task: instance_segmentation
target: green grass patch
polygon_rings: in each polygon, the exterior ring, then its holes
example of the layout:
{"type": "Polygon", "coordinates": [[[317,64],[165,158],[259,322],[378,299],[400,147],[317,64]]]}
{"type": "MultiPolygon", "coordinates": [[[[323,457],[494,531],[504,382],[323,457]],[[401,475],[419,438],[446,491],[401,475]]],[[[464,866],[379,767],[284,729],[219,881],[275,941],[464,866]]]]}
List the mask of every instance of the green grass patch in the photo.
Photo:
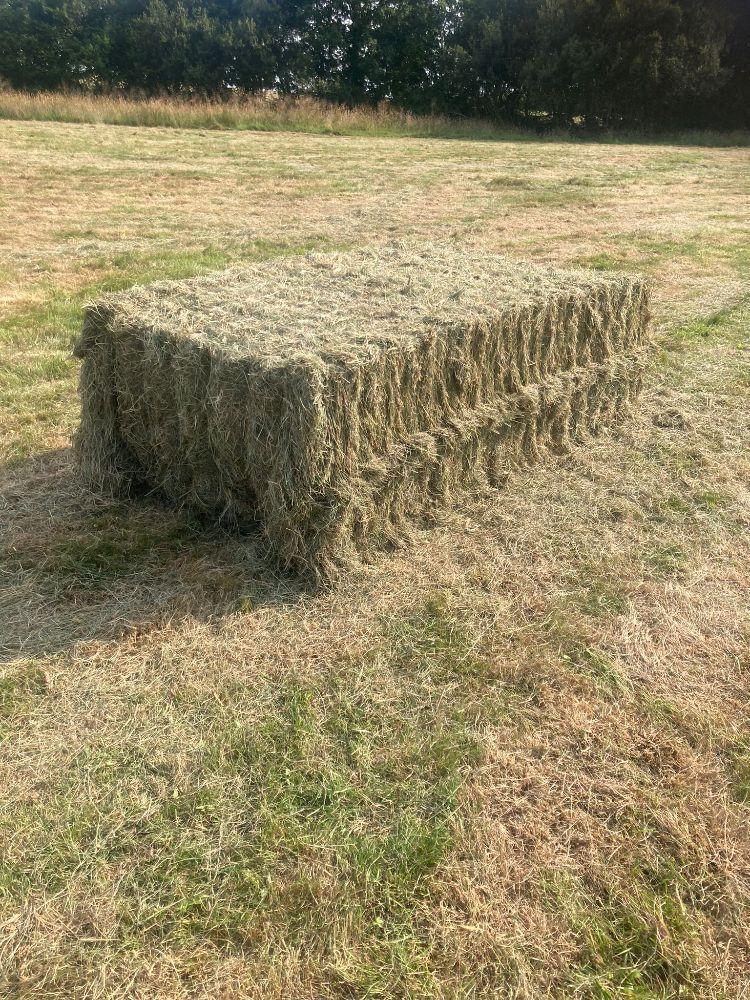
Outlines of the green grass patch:
{"type": "Polygon", "coordinates": [[[579,676],[586,678],[595,688],[600,695],[609,701],[615,701],[632,696],[634,688],[632,683],[605,654],[596,648],[592,639],[583,632],[577,624],[571,620],[565,609],[557,608],[541,622],[541,633],[544,641],[552,646],[555,655],[565,666],[579,676]]]}
{"type": "Polygon", "coordinates": [[[72,357],[56,353],[46,356],[14,362],[0,362],[0,400],[6,392],[33,385],[39,382],[47,382],[69,379],[76,363],[72,357]]]}
{"type": "Polygon", "coordinates": [[[535,183],[531,178],[504,174],[495,176],[486,182],[486,186],[491,189],[503,189],[507,188],[516,189],[532,189],[535,183]]]}
{"type": "Polygon", "coordinates": [[[608,253],[600,253],[595,255],[584,257],[579,262],[584,266],[590,267],[595,270],[607,272],[627,269],[628,263],[624,259],[608,253]]]}
{"type": "Polygon", "coordinates": [[[750,806],[750,745],[742,742],[734,750],[730,757],[730,778],[732,795],[735,801],[746,806],[750,806]]]}
{"type": "MultiPolygon", "coordinates": [[[[656,505],[653,517],[656,521],[673,519],[692,520],[720,515],[727,502],[726,496],[714,490],[699,490],[692,492],[687,491],[668,495],[660,499],[656,505]]],[[[695,471],[691,466],[678,471],[690,472],[695,471]]]]}
{"type": "Polygon", "coordinates": [[[678,703],[665,695],[653,692],[644,685],[638,687],[636,694],[638,711],[648,724],[658,729],[667,740],[676,740],[697,752],[714,754],[718,752],[731,769],[734,761],[742,756],[747,744],[727,732],[727,720],[716,716],[712,717],[694,710],[686,703],[678,703]]]}
{"type": "Polygon", "coordinates": [[[691,494],[690,500],[694,508],[698,511],[708,514],[714,513],[726,504],[726,499],[721,493],[711,490],[703,490],[691,494]]]}
{"type": "Polygon", "coordinates": [[[687,556],[682,547],[674,543],[666,543],[666,544],[654,546],[646,551],[644,558],[645,565],[650,572],[657,576],[666,577],[676,575],[683,571],[687,560],[687,556]]]}
{"type": "MultiPolygon", "coordinates": [[[[611,238],[620,249],[579,257],[577,264],[602,271],[654,271],[671,262],[686,259],[705,264],[728,265],[740,276],[747,275],[750,264],[750,253],[744,243],[738,245],[707,241],[700,232],[690,239],[675,239],[637,238],[630,234],[611,238]]],[[[699,319],[684,325],[684,335],[689,338],[713,335],[714,316],[703,320],[699,319]]],[[[724,314],[729,314],[732,310],[723,310],[716,314],[716,322],[721,323],[724,314]]]]}
{"type": "Polygon", "coordinates": [[[388,635],[394,662],[404,669],[426,670],[436,680],[449,680],[456,677],[483,679],[492,676],[492,663],[481,654],[473,637],[451,610],[445,594],[438,593],[428,598],[413,614],[388,623],[388,635]]]}
{"type": "Polygon", "coordinates": [[[673,359],[696,351],[703,347],[729,347],[741,352],[746,351],[748,336],[748,317],[746,300],[738,304],[672,327],[659,339],[660,346],[665,355],[661,363],[667,367],[674,364],[673,359]]]}
{"type": "Polygon", "coordinates": [[[551,873],[544,888],[551,905],[565,914],[578,941],[581,956],[569,972],[567,987],[573,995],[592,1000],[613,1000],[626,997],[639,1000],[691,995],[688,991],[701,985],[700,963],[696,948],[696,935],[689,913],[674,886],[668,880],[658,887],[636,861],[627,880],[604,884],[564,873],[551,873]]]}
{"type": "Polygon", "coordinates": [[[562,660],[577,673],[588,678],[602,696],[612,701],[631,696],[633,692],[632,682],[615,667],[608,658],[596,650],[582,643],[572,643],[564,646],[561,655],[562,660]]]}
{"type": "Polygon", "coordinates": [[[622,614],[627,610],[628,604],[627,596],[618,582],[610,580],[582,567],[578,575],[580,582],[566,597],[570,605],[587,616],[595,618],[613,616],[622,614]]]}
{"type": "Polygon", "coordinates": [[[10,669],[0,677],[0,720],[6,721],[15,719],[37,700],[47,694],[48,687],[45,673],[35,661],[27,661],[10,669]]]}
{"type": "Polygon", "coordinates": [[[491,630],[486,634],[481,631],[481,623],[469,623],[462,611],[452,605],[448,593],[437,591],[423,600],[409,613],[391,617],[384,624],[384,638],[373,654],[376,659],[383,658],[401,676],[429,688],[450,688],[460,712],[466,717],[490,726],[524,728],[536,724],[538,709],[538,692],[533,677],[506,676],[502,655],[492,648],[491,630]]]}
{"type": "Polygon", "coordinates": [[[14,351],[43,348],[54,349],[68,348],[72,346],[72,338],[80,326],[82,306],[87,297],[86,293],[72,294],[50,292],[51,298],[44,302],[19,310],[0,322],[0,344],[14,351]]]}
{"type": "Polygon", "coordinates": [[[706,340],[717,336],[728,327],[732,318],[733,309],[724,309],[702,318],[698,318],[678,327],[670,333],[670,343],[687,344],[693,341],[706,340]]]}
{"type": "Polygon", "coordinates": [[[639,251],[646,262],[652,263],[679,258],[686,258],[699,259],[707,254],[719,253],[723,252],[723,247],[707,243],[701,234],[697,234],[691,239],[661,239],[653,237],[641,238],[634,241],[634,245],[639,251]]]}
{"type": "Polygon", "coordinates": [[[519,190],[512,198],[512,204],[519,208],[550,207],[548,208],[565,207],[591,201],[591,194],[587,189],[560,185],[556,182],[551,182],[547,185],[529,190],[519,190]]]}
{"type": "Polygon", "coordinates": [[[667,698],[644,689],[639,692],[639,707],[645,717],[655,724],[677,732],[684,733],[689,726],[682,711],[674,702],[667,698]]]}
{"type": "Polygon", "coordinates": [[[504,193],[507,201],[514,206],[530,208],[541,206],[560,207],[590,199],[591,195],[587,184],[571,184],[525,176],[501,174],[484,183],[486,188],[504,193]]]}
{"type": "Polygon", "coordinates": [[[58,438],[71,432],[75,414],[73,403],[75,388],[75,380],[71,371],[70,377],[51,381],[30,381],[0,388],[0,424],[7,432],[0,437],[0,465],[15,465],[47,448],[50,434],[58,438]]]}
{"type": "MultiPolygon", "coordinates": [[[[663,450],[671,470],[681,476],[685,474],[693,475],[700,474],[706,468],[707,462],[705,453],[701,448],[693,447],[684,448],[669,446],[663,450]]],[[[718,495],[709,490],[701,494],[700,492],[693,495],[694,503],[699,504],[701,495],[708,497],[718,495]]]]}
{"type": "Polygon", "coordinates": [[[172,702],[151,703],[149,730],[169,719],[170,742],[156,750],[124,738],[110,745],[82,745],[49,793],[0,817],[0,826],[24,831],[0,862],[0,898],[18,905],[28,893],[82,891],[92,899],[111,892],[116,881],[117,923],[106,945],[90,929],[78,946],[80,964],[95,968],[102,948],[197,946],[230,950],[257,947],[270,940],[304,952],[320,969],[324,982],[344,984],[358,996],[393,996],[427,988],[432,981],[429,949],[418,925],[417,904],[429,890],[431,877],[451,850],[462,784],[482,755],[476,737],[457,711],[432,704],[418,684],[402,684],[395,696],[385,701],[379,694],[383,678],[368,664],[357,663],[319,685],[288,680],[275,690],[233,685],[202,701],[179,693],[172,702]]]}

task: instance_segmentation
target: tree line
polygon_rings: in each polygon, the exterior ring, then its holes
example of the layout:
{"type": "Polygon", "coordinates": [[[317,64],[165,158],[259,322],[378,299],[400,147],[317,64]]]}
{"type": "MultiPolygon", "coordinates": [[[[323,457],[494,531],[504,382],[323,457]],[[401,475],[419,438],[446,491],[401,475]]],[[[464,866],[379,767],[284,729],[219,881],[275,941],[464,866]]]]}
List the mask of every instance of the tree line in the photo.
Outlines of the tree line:
{"type": "Polygon", "coordinates": [[[408,111],[532,121],[546,126],[575,123],[590,128],[743,127],[750,122],[750,0],[297,0],[0,0],[0,80],[21,89],[85,88],[149,93],[224,94],[273,90],[286,94],[306,94],[351,105],[390,102],[408,111]]]}

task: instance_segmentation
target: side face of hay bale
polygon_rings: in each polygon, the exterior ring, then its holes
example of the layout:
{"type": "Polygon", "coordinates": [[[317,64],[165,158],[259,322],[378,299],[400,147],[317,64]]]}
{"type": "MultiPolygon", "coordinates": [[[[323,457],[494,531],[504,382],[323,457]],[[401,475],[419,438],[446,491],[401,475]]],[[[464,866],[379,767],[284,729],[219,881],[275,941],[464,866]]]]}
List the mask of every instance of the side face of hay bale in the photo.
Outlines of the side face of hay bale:
{"type": "Polygon", "coordinates": [[[502,483],[510,468],[535,459],[544,450],[562,450],[578,437],[622,416],[638,389],[648,325],[648,292],[641,279],[554,271],[432,247],[420,252],[397,247],[354,254],[315,254],[194,280],[156,285],[113,296],[86,310],[79,352],[84,358],[81,378],[82,422],[76,442],[82,469],[94,487],[123,493],[147,484],[179,504],[235,521],[260,520],[279,562],[330,577],[346,559],[405,537],[409,518],[433,504],[447,504],[458,490],[502,483]]]}

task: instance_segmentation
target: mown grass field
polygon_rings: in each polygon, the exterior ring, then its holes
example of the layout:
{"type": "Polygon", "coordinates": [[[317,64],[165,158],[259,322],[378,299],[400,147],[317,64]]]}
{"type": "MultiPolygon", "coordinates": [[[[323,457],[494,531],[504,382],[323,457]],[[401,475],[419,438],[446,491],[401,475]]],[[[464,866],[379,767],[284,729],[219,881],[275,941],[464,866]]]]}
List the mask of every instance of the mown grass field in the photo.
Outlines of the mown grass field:
{"type": "Polygon", "coordinates": [[[5,121],[0,134],[0,996],[29,998],[530,998],[740,998],[750,995],[750,364],[750,155],[741,148],[325,136],[5,121]],[[254,540],[211,531],[151,500],[125,505],[89,495],[77,486],[69,445],[76,422],[76,363],[69,354],[84,302],[104,290],[312,249],[353,247],[395,238],[443,240],[535,261],[644,272],[653,278],[656,341],[641,408],[631,422],[420,528],[415,545],[357,571],[333,592],[307,593],[263,565],[254,540]]]}

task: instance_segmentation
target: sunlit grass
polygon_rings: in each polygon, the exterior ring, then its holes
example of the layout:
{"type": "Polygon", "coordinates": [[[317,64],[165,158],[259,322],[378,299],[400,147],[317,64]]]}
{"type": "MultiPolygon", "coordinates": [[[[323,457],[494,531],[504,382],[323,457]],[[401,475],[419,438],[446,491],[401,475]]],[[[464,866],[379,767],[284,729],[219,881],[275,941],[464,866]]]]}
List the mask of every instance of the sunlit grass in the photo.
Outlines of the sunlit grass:
{"type": "MultiPolygon", "coordinates": [[[[743,153],[546,143],[424,143],[229,133],[254,121],[199,123],[212,107],[152,107],[153,123],[190,126],[193,132],[6,124],[0,374],[0,963],[11,995],[28,1000],[81,1000],[91,997],[434,1000],[589,998],[593,1000],[733,1000],[746,986],[748,811],[747,656],[747,314],[743,153]],[[647,272],[653,281],[656,342],[639,407],[627,423],[416,530],[413,543],[354,574],[331,593],[310,594],[268,570],[256,534],[225,531],[149,498],[104,499],[80,488],[69,453],[78,414],[74,342],[85,302],[105,292],[308,250],[342,249],[401,237],[453,241],[522,259],[647,272]],[[699,162],[721,183],[689,183],[699,162]]],[[[136,115],[146,107],[39,97],[28,114],[136,115]]],[[[344,116],[288,127],[315,130],[381,127],[344,116]]]]}

